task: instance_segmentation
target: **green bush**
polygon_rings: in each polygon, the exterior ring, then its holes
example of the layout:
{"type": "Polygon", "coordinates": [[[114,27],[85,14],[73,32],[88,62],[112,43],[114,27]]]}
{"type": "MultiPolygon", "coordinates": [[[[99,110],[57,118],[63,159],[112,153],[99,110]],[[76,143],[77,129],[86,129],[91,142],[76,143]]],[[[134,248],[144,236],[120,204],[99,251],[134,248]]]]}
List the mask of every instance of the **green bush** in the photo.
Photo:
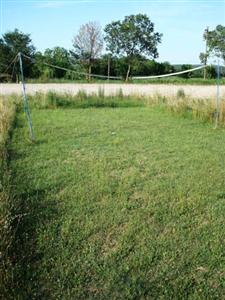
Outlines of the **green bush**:
{"type": "Polygon", "coordinates": [[[177,98],[185,98],[185,93],[183,89],[179,89],[177,92],[177,98]]]}

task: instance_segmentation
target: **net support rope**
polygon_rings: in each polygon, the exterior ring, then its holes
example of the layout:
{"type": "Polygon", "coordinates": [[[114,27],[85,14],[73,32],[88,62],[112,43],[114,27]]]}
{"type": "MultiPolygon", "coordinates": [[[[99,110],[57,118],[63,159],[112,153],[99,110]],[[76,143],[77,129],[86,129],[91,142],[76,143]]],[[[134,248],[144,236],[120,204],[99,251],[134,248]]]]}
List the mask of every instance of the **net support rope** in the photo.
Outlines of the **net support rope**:
{"type": "MultiPolygon", "coordinates": [[[[159,75],[151,76],[135,76],[131,78],[137,80],[146,79],[151,79],[162,78],[179,75],[192,72],[206,68],[208,65],[204,64],[206,65],[201,65],[197,67],[182,71],[171,73],[159,75]]],[[[80,72],[67,68],[61,67],[51,64],[43,62],[44,65],[54,68],[62,70],[74,72],[74,73],[92,77],[112,79],[121,79],[121,77],[109,76],[95,74],[91,74],[80,72]]],[[[217,87],[216,106],[215,126],[215,128],[217,128],[220,114],[220,100],[219,89],[220,69],[219,64],[218,62],[217,71],[217,87]]],[[[28,59],[34,63],[36,63],[36,60],[24,54],[20,54],[24,57],[28,59]]]]}
{"type": "MultiPolygon", "coordinates": [[[[131,78],[133,79],[139,80],[142,79],[150,79],[167,77],[174,76],[191,72],[202,69],[207,67],[207,65],[202,65],[200,66],[186,70],[173,73],[164,74],[160,75],[150,76],[135,76],[131,78]]],[[[66,71],[70,71],[74,73],[86,76],[90,76],[89,75],[92,77],[101,78],[113,79],[120,80],[123,78],[121,77],[114,76],[110,76],[95,74],[90,74],[83,72],[76,71],[72,69],[61,67],[51,64],[45,62],[41,62],[45,65],[54,68],[66,71]]],[[[34,63],[36,63],[36,60],[24,54],[22,54],[24,57],[28,59],[34,63]]]]}
{"type": "Polygon", "coordinates": [[[131,78],[133,79],[137,79],[135,80],[144,79],[151,79],[167,77],[174,76],[187,73],[197,71],[195,70],[199,70],[207,67],[207,65],[201,65],[203,66],[199,66],[191,69],[186,70],[173,73],[163,74],[163,75],[147,76],[137,76],[131,78]]]}
{"type": "MultiPolygon", "coordinates": [[[[81,72],[71,69],[63,67],[61,67],[51,64],[44,62],[41,63],[47,66],[61,70],[73,72],[73,73],[82,75],[87,76],[89,76],[99,78],[104,78],[120,80],[122,79],[122,77],[112,76],[108,76],[96,74],[91,74],[83,72],[81,72]]],[[[34,63],[36,63],[36,60],[26,55],[22,54],[23,56],[24,57],[28,59],[34,63]]]]}
{"type": "Polygon", "coordinates": [[[21,78],[22,90],[24,105],[24,111],[25,111],[28,122],[30,133],[31,140],[34,141],[35,139],[33,128],[32,121],[29,108],[28,99],[26,93],[25,83],[24,79],[23,68],[22,56],[21,53],[18,53],[19,64],[20,66],[21,78]]]}
{"type": "Polygon", "coordinates": [[[220,116],[220,63],[218,58],[217,69],[217,82],[216,80],[217,87],[216,104],[216,108],[215,125],[215,130],[218,126],[218,124],[220,116]]]}
{"type": "Polygon", "coordinates": [[[18,58],[18,53],[9,64],[5,70],[6,71],[2,72],[2,74],[0,75],[5,76],[6,73],[7,75],[7,72],[14,63],[14,67],[15,65],[15,64],[18,58]]]}
{"type": "MultiPolygon", "coordinates": [[[[31,139],[34,140],[35,138],[33,130],[32,122],[29,109],[28,101],[27,97],[23,71],[23,66],[22,57],[29,59],[32,63],[37,63],[36,60],[20,52],[16,55],[16,56],[8,66],[5,72],[6,72],[14,62],[14,65],[13,70],[18,57],[19,60],[21,76],[22,89],[24,104],[24,108],[27,118],[29,125],[31,139]]],[[[131,78],[137,80],[146,79],[150,79],[161,78],[179,75],[187,73],[192,72],[206,68],[209,65],[202,65],[197,67],[182,71],[171,73],[159,75],[151,76],[135,76],[131,78]]],[[[83,72],[79,72],[75,70],[58,66],[44,62],[41,63],[45,65],[54,68],[66,71],[69,71],[77,74],[99,78],[116,79],[122,80],[122,77],[110,76],[109,76],[94,74],[90,74],[83,72]]],[[[220,77],[220,66],[218,61],[217,70],[217,88],[216,105],[215,128],[217,128],[220,114],[220,95],[219,91],[220,77]]]]}

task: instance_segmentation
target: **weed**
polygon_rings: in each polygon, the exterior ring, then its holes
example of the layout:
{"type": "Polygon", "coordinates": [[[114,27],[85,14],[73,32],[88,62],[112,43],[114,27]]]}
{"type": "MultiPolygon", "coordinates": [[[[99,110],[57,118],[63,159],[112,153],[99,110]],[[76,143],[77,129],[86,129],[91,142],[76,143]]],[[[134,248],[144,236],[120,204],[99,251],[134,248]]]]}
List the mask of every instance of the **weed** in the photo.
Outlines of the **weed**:
{"type": "Polygon", "coordinates": [[[181,98],[184,99],[185,97],[185,93],[183,89],[179,89],[177,92],[177,98],[181,98]]]}

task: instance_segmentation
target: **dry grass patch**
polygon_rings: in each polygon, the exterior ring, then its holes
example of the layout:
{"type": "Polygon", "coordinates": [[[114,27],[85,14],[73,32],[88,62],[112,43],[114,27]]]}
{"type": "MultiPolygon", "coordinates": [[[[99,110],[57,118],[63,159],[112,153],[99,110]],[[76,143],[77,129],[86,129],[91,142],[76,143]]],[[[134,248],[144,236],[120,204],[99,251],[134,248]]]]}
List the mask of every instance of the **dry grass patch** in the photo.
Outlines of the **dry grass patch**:
{"type": "Polygon", "coordinates": [[[8,181],[9,176],[7,168],[7,158],[8,160],[7,146],[6,146],[13,126],[13,122],[15,118],[15,111],[16,113],[15,105],[12,98],[8,98],[0,97],[0,238],[0,298],[3,297],[4,298],[7,293],[6,285],[8,281],[10,281],[9,277],[11,276],[11,264],[10,260],[8,256],[8,250],[11,242],[10,225],[9,211],[10,201],[8,181]]]}

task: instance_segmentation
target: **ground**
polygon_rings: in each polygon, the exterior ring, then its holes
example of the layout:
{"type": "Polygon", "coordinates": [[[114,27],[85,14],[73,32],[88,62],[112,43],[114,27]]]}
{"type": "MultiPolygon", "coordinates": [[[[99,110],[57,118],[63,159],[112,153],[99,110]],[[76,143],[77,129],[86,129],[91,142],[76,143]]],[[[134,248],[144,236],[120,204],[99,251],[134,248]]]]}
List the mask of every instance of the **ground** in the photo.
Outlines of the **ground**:
{"type": "Polygon", "coordinates": [[[37,299],[223,299],[225,290],[225,255],[224,232],[225,198],[225,133],[224,129],[214,130],[212,124],[180,117],[156,107],[138,107],[136,108],[60,109],[32,110],[33,123],[36,136],[36,144],[31,144],[28,138],[28,128],[23,114],[19,113],[10,148],[11,159],[10,164],[12,175],[15,198],[23,215],[19,224],[17,249],[18,261],[18,294],[37,299]]]}

